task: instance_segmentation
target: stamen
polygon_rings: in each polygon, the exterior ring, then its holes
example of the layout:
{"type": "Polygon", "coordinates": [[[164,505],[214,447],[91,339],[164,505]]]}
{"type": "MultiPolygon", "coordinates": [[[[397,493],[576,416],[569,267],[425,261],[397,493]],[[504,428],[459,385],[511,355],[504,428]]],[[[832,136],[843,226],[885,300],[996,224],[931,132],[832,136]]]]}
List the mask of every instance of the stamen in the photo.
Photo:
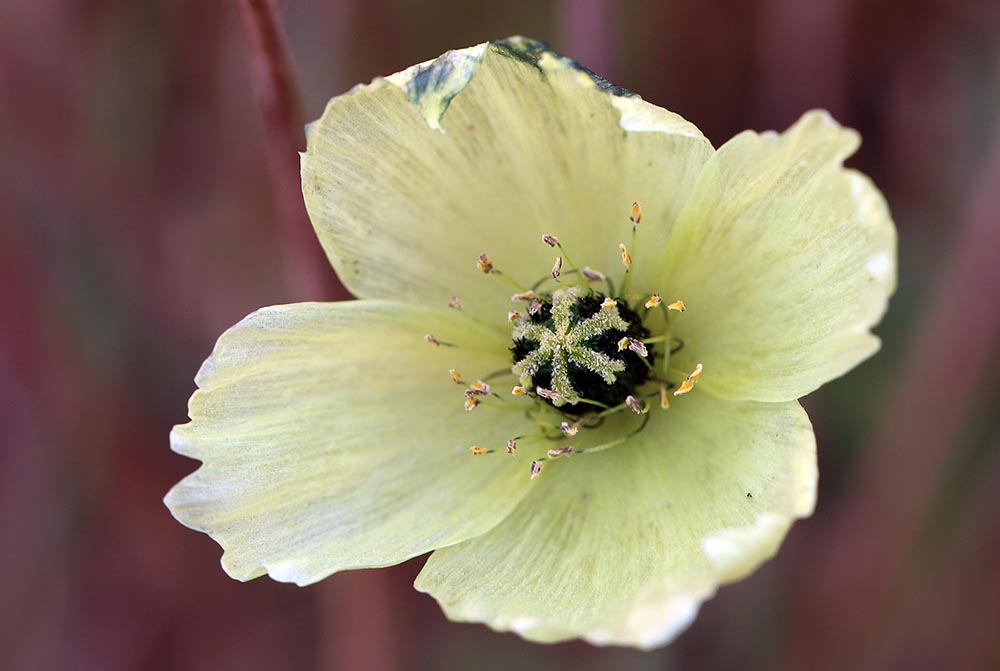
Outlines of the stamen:
{"type": "Polygon", "coordinates": [[[542,304],[537,298],[531,300],[528,309],[529,315],[534,315],[538,313],[542,308],[542,304]]]}
{"type": "Polygon", "coordinates": [[[660,407],[663,409],[669,409],[669,396],[667,388],[661,385],[659,395],[660,393],[660,407]]]}
{"type": "Polygon", "coordinates": [[[566,446],[561,448],[548,450],[546,455],[551,459],[555,459],[562,456],[569,456],[573,454],[574,450],[573,446],[566,446]]]}
{"type": "Polygon", "coordinates": [[[540,474],[544,465],[542,461],[531,461],[530,470],[530,479],[532,480],[540,474]]]}
{"type": "Polygon", "coordinates": [[[626,403],[630,410],[636,414],[643,414],[646,412],[646,408],[638,399],[631,395],[626,398],[626,403]]]}
{"type": "Polygon", "coordinates": [[[682,300],[678,300],[668,305],[667,304],[667,309],[682,312],[686,311],[686,305],[682,300]]]}
{"type": "Polygon", "coordinates": [[[519,385],[514,387],[513,387],[511,391],[512,395],[516,396],[520,396],[527,395],[528,391],[525,387],[519,385]]]}
{"type": "Polygon", "coordinates": [[[620,242],[619,247],[620,251],[623,265],[628,269],[632,264],[632,258],[624,244],[620,242]]]}
{"type": "Polygon", "coordinates": [[[551,235],[547,234],[542,236],[542,241],[551,247],[556,247],[559,243],[558,237],[551,235]]]}
{"type": "Polygon", "coordinates": [[[470,450],[472,454],[477,456],[486,454],[490,451],[486,448],[478,446],[471,446],[470,450]]]}
{"type": "Polygon", "coordinates": [[[457,309],[461,309],[462,305],[462,300],[457,296],[453,296],[451,300],[450,300],[448,304],[450,308],[457,309]]]}
{"type": "Polygon", "coordinates": [[[441,346],[454,347],[456,346],[452,343],[441,341],[432,334],[428,333],[424,335],[424,340],[429,343],[433,344],[436,346],[441,346]]]}
{"type": "Polygon", "coordinates": [[[581,270],[581,274],[587,279],[591,281],[596,281],[601,282],[605,281],[605,275],[598,271],[592,269],[588,266],[586,266],[581,270]]]}
{"type": "Polygon", "coordinates": [[[623,351],[629,347],[631,339],[627,336],[620,339],[617,344],[618,351],[623,351]]]}
{"type": "Polygon", "coordinates": [[[474,395],[466,395],[464,406],[466,411],[469,412],[473,411],[479,404],[478,398],[474,395]]]}
{"type": "Polygon", "coordinates": [[[559,255],[556,259],[551,271],[552,278],[557,280],[560,275],[563,263],[563,257],[559,255]]]}
{"type": "Polygon", "coordinates": [[[533,291],[525,291],[518,293],[514,294],[511,298],[512,301],[523,301],[527,302],[538,299],[537,294],[533,291]]]}
{"type": "Polygon", "coordinates": [[[560,398],[558,392],[540,387],[536,387],[535,393],[541,398],[549,400],[556,400],[560,398]]]}
{"type": "Polygon", "coordinates": [[[513,322],[511,323],[518,321],[521,317],[521,313],[514,311],[509,311],[507,315],[508,321],[513,322]]]}
{"type": "Polygon", "coordinates": [[[457,384],[462,384],[462,380],[461,376],[456,369],[450,369],[449,372],[452,380],[457,384]]]}
{"type": "Polygon", "coordinates": [[[601,310],[609,310],[617,306],[617,301],[610,297],[604,299],[601,305],[601,310]]]}
{"type": "Polygon", "coordinates": [[[630,214],[629,219],[634,225],[638,225],[642,220],[643,215],[641,206],[639,202],[633,202],[630,214]]]}
{"type": "Polygon", "coordinates": [[[674,396],[677,396],[685,394],[689,392],[693,389],[699,378],[703,368],[702,364],[698,363],[692,373],[686,377],[677,390],[674,391],[674,396]]]}
{"type": "Polygon", "coordinates": [[[512,457],[516,455],[517,448],[515,439],[508,439],[506,443],[506,449],[507,453],[511,455],[512,457]]]}
{"type": "Polygon", "coordinates": [[[491,390],[490,385],[481,380],[478,380],[472,384],[467,392],[468,395],[471,391],[472,395],[482,396],[489,395],[491,390]]]}
{"type": "Polygon", "coordinates": [[[563,434],[569,436],[573,436],[577,434],[579,430],[579,423],[575,423],[571,424],[565,421],[562,421],[560,427],[563,434]]]}
{"type": "Polygon", "coordinates": [[[654,308],[660,305],[662,301],[661,295],[653,293],[645,303],[645,308],[650,309],[654,308]]]}
{"type": "Polygon", "coordinates": [[[648,357],[648,350],[643,342],[634,338],[629,338],[628,348],[640,356],[644,358],[648,357]]]}
{"type": "Polygon", "coordinates": [[[491,258],[485,253],[481,253],[478,258],[477,263],[477,268],[482,272],[486,274],[490,273],[493,269],[494,265],[491,258]]]}

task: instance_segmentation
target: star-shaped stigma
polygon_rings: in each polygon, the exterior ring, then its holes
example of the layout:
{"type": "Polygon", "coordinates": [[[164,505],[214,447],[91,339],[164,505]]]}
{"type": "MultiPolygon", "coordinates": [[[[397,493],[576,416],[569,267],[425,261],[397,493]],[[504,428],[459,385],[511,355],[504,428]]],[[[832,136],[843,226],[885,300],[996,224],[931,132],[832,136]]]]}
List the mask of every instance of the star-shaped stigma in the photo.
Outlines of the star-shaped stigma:
{"type": "Polygon", "coordinates": [[[537,343],[537,347],[511,368],[525,387],[532,387],[532,379],[542,367],[551,364],[551,390],[546,390],[553,405],[574,404],[581,400],[570,379],[570,364],[575,365],[599,375],[608,385],[616,382],[616,374],[626,370],[625,363],[593,348],[588,342],[610,330],[627,331],[630,326],[619,313],[617,300],[606,298],[595,314],[581,320],[573,312],[583,293],[578,286],[555,291],[552,300],[551,319],[542,324],[526,319],[518,319],[512,333],[513,341],[524,340],[537,343]]]}

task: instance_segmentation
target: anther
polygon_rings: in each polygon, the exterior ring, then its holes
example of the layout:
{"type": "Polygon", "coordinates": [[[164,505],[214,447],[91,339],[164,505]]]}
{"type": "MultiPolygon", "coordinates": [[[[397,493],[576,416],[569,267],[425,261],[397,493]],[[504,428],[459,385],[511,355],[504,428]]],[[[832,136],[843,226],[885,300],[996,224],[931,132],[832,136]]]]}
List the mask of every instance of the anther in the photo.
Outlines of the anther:
{"type": "Polygon", "coordinates": [[[639,202],[633,202],[630,214],[629,219],[634,225],[638,225],[642,220],[643,214],[641,206],[639,202]]]}
{"type": "Polygon", "coordinates": [[[640,356],[644,358],[648,357],[648,351],[644,343],[634,338],[629,338],[628,348],[640,356]]]}
{"type": "Polygon", "coordinates": [[[666,306],[668,310],[672,310],[682,312],[686,311],[686,305],[682,300],[678,300],[666,306]]]}
{"type": "Polygon", "coordinates": [[[482,396],[490,395],[489,394],[491,390],[490,385],[481,380],[474,382],[466,392],[467,395],[482,396]]]}
{"type": "Polygon", "coordinates": [[[601,305],[601,310],[608,310],[617,306],[617,301],[610,297],[604,299],[601,305]]]}
{"type": "Polygon", "coordinates": [[[540,474],[544,465],[542,461],[532,461],[530,467],[530,479],[532,480],[540,474]]]}
{"type": "Polygon", "coordinates": [[[520,396],[527,395],[528,391],[525,387],[519,385],[512,388],[511,394],[515,396],[520,396]]]}
{"type": "Polygon", "coordinates": [[[449,372],[452,380],[457,384],[462,384],[462,380],[461,376],[456,369],[450,369],[449,372]]]}
{"type": "Polygon", "coordinates": [[[491,272],[494,267],[493,263],[491,259],[485,252],[479,255],[477,262],[477,268],[482,272],[487,274],[491,272]]]}
{"type": "Polygon", "coordinates": [[[538,296],[535,292],[528,290],[530,291],[520,292],[512,295],[511,300],[514,301],[522,301],[529,302],[527,301],[537,300],[538,296]]]}
{"type": "Polygon", "coordinates": [[[438,347],[444,343],[437,338],[432,334],[428,333],[424,335],[424,340],[429,343],[433,344],[438,347]]]}
{"type": "Polygon", "coordinates": [[[669,395],[666,387],[661,385],[659,394],[660,400],[660,407],[663,409],[669,409],[669,395]]]}
{"type": "Polygon", "coordinates": [[[631,411],[637,414],[643,414],[646,410],[644,406],[640,402],[640,401],[630,394],[627,398],[625,402],[631,411]]]}
{"type": "Polygon", "coordinates": [[[563,263],[563,257],[559,255],[556,259],[551,271],[552,279],[556,279],[560,276],[563,263]]]}
{"type": "Polygon", "coordinates": [[[563,456],[570,456],[574,452],[574,448],[571,446],[566,446],[561,448],[548,450],[547,455],[550,459],[554,459],[563,456]]]}
{"type": "Polygon", "coordinates": [[[480,455],[484,455],[490,451],[486,448],[478,446],[471,446],[470,450],[472,454],[477,456],[480,455]]]}
{"type": "Polygon", "coordinates": [[[685,394],[691,391],[697,382],[703,369],[702,363],[698,363],[692,373],[686,377],[686,378],[674,392],[674,396],[677,396],[685,394]]]}
{"type": "Polygon", "coordinates": [[[464,405],[466,411],[470,412],[474,410],[477,406],[479,402],[478,398],[474,395],[468,395],[467,393],[464,405]]]}
{"type": "Polygon", "coordinates": [[[451,300],[450,300],[448,304],[450,308],[457,309],[461,309],[462,305],[462,300],[457,296],[453,296],[451,300]]]}
{"type": "Polygon", "coordinates": [[[556,247],[559,243],[558,237],[551,235],[547,234],[542,236],[542,241],[551,247],[556,247]]]}
{"type": "Polygon", "coordinates": [[[623,351],[629,347],[631,339],[627,336],[620,339],[617,344],[618,351],[623,351]]]}
{"type": "Polygon", "coordinates": [[[509,311],[507,315],[508,321],[512,322],[512,323],[517,321],[521,318],[521,314],[516,311],[509,311]]]}
{"type": "Polygon", "coordinates": [[[650,298],[645,302],[645,308],[650,309],[654,308],[660,305],[662,301],[661,295],[657,294],[652,294],[650,298]]]}
{"type": "Polygon", "coordinates": [[[515,456],[517,450],[516,441],[513,439],[508,439],[506,443],[506,452],[512,456],[515,456]]]}
{"type": "Polygon", "coordinates": [[[528,309],[529,315],[534,315],[538,313],[542,308],[542,303],[536,298],[531,300],[528,309]]]}
{"type": "Polygon", "coordinates": [[[619,247],[621,254],[622,262],[625,267],[629,269],[632,264],[632,258],[624,244],[620,242],[619,247]]]}
{"type": "Polygon", "coordinates": [[[588,280],[601,282],[605,281],[605,275],[598,271],[593,270],[589,266],[585,266],[581,271],[581,274],[588,280]]]}
{"type": "Polygon", "coordinates": [[[563,434],[569,436],[573,436],[577,434],[579,430],[579,424],[577,423],[570,424],[569,422],[563,421],[560,426],[560,428],[563,434]]]}

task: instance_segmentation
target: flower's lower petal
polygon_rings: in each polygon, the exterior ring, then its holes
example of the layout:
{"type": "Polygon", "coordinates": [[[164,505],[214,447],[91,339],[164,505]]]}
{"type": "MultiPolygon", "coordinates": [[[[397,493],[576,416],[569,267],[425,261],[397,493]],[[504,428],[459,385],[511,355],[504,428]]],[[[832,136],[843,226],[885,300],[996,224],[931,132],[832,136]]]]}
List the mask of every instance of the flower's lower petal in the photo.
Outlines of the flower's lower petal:
{"type": "Polygon", "coordinates": [[[307,584],[343,569],[389,565],[482,534],[502,520],[524,495],[527,486],[524,470],[504,455],[471,456],[471,444],[502,448],[518,421],[485,405],[470,413],[463,410],[463,389],[448,377],[454,367],[471,380],[509,365],[504,343],[458,314],[384,302],[354,301],[277,306],[256,311],[224,334],[200,372],[189,409],[192,422],[175,427],[170,439],[174,450],[205,463],[168,493],[166,504],[185,525],[208,533],[224,547],[223,566],[232,577],[243,580],[268,573],[277,580],[307,584]],[[423,339],[427,332],[461,347],[434,346],[423,339]]]}
{"type": "Polygon", "coordinates": [[[809,420],[797,402],[772,404],[728,401],[694,393],[650,417],[650,426],[625,445],[591,455],[579,455],[548,463],[519,507],[495,529],[476,539],[433,553],[415,585],[436,597],[451,620],[484,622],[496,630],[512,630],[531,640],[550,642],[579,637],[594,643],[652,647],[666,643],[691,622],[701,602],[713,594],[719,584],[742,578],[774,553],[793,520],[812,513],[816,483],[815,442],[809,420]]]}
{"type": "Polygon", "coordinates": [[[498,267],[527,285],[548,273],[559,251],[542,244],[542,234],[558,235],[574,263],[588,265],[617,279],[623,271],[617,244],[629,241],[631,202],[639,200],[645,213],[641,227],[644,248],[635,258],[636,285],[650,285],[658,270],[653,260],[664,247],[671,227],[712,148],[698,130],[680,117],[596,78],[574,61],[557,56],[535,41],[512,39],[453,52],[333,99],[321,119],[309,127],[308,148],[302,159],[303,189],[308,210],[323,246],[345,284],[361,298],[396,298],[440,306],[456,293],[478,314],[505,315],[513,289],[476,271],[477,255],[488,252],[498,267]]]}
{"type": "Polygon", "coordinates": [[[675,334],[688,344],[677,356],[675,366],[690,370],[698,360],[705,365],[700,388],[728,398],[780,401],[798,398],[842,374],[878,349],[879,340],[868,331],[882,317],[896,282],[896,232],[883,197],[865,176],[842,167],[843,160],[858,148],[857,133],[841,128],[824,112],[810,112],[784,134],[744,132],[722,146],[707,165],[675,228],[664,266],[670,293],[685,300],[689,311],[673,320],[675,334]]]}

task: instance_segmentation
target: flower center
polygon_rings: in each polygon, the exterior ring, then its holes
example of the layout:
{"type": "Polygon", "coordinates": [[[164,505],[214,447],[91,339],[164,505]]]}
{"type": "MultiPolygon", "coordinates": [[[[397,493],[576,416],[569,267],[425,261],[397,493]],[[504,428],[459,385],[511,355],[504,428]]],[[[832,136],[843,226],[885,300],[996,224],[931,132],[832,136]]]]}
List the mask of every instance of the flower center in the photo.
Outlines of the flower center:
{"type": "Polygon", "coordinates": [[[542,388],[541,399],[567,415],[576,416],[595,410],[595,406],[611,407],[622,403],[649,379],[655,353],[648,352],[642,341],[650,336],[640,317],[623,299],[610,299],[603,294],[572,287],[558,290],[551,295],[541,294],[531,300],[526,318],[516,320],[512,335],[513,372],[526,388],[542,388]]]}

